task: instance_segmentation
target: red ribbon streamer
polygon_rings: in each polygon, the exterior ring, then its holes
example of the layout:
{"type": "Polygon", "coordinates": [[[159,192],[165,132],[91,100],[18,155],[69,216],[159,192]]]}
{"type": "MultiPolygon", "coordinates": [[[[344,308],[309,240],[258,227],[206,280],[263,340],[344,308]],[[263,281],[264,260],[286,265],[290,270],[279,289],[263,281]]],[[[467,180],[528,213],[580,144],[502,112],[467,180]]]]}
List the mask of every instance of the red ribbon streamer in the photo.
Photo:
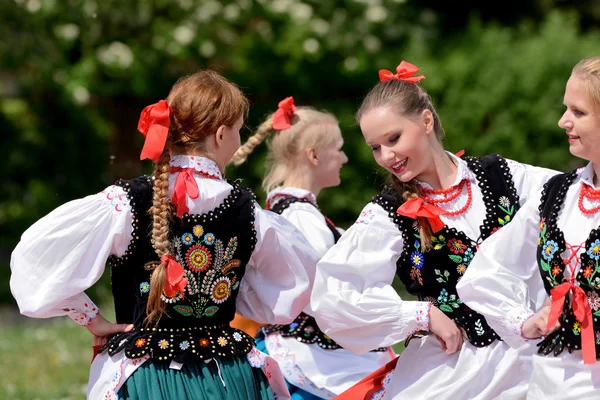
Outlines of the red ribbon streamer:
{"type": "Polygon", "coordinates": [[[172,202],[175,206],[177,217],[181,218],[186,213],[190,211],[186,203],[186,196],[188,196],[192,199],[197,199],[199,196],[199,188],[194,176],[195,171],[190,168],[172,167],[170,171],[172,173],[179,172],[175,182],[174,193],[173,192],[172,202]]]}
{"type": "Polygon", "coordinates": [[[172,255],[161,256],[161,261],[166,267],[166,280],[165,284],[164,289],[165,294],[170,297],[175,295],[177,292],[181,293],[182,297],[184,296],[184,289],[188,283],[188,279],[185,276],[185,271],[183,267],[176,261],[172,255]]]}
{"type": "Polygon", "coordinates": [[[273,114],[272,123],[273,129],[278,130],[284,130],[290,128],[291,124],[291,119],[294,113],[297,108],[294,104],[294,100],[291,96],[279,102],[277,111],[273,114]]]}
{"type": "Polygon", "coordinates": [[[165,100],[160,100],[159,102],[145,107],[141,114],[138,124],[138,130],[143,134],[146,139],[140,156],[140,160],[149,159],[158,162],[166,143],[170,124],[171,110],[169,106],[165,100]]]}
{"type": "Polygon", "coordinates": [[[425,79],[425,76],[414,76],[419,70],[419,68],[412,64],[405,61],[403,61],[396,67],[396,74],[393,74],[391,71],[383,69],[379,71],[379,78],[381,82],[385,82],[391,80],[400,80],[413,83],[419,82],[420,80],[425,79]]]}
{"type": "Polygon", "coordinates": [[[426,218],[431,226],[432,232],[437,232],[442,229],[445,225],[439,217],[445,213],[442,209],[434,205],[427,203],[420,197],[416,197],[408,200],[399,207],[396,212],[401,215],[414,219],[421,218],[426,218]]]}
{"type": "Polygon", "coordinates": [[[562,312],[564,307],[565,297],[572,291],[573,295],[572,304],[573,311],[576,318],[582,325],[581,337],[582,341],[582,353],[584,364],[594,364],[596,361],[595,336],[592,321],[592,312],[585,291],[571,282],[565,282],[551,290],[552,302],[552,306],[546,329],[549,330],[553,328],[562,312]]]}

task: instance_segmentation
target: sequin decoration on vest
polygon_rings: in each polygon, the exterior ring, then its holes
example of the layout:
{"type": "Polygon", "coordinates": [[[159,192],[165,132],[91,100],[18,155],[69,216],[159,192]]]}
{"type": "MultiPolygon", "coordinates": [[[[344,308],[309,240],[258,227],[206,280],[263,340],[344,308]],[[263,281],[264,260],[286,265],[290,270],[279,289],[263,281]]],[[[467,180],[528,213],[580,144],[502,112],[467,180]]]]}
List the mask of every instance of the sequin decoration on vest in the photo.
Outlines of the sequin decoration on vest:
{"type": "Polygon", "coordinates": [[[166,306],[166,313],[155,327],[144,326],[152,266],[159,262],[150,240],[151,217],[148,212],[152,202],[152,183],[150,178],[142,177],[131,181],[120,181],[116,183],[126,190],[132,206],[134,235],[126,254],[119,258],[110,258],[112,286],[118,323],[134,323],[133,332],[114,335],[100,351],[108,350],[110,356],[124,350],[127,357],[136,358],[148,355],[156,361],[163,362],[175,361],[184,362],[196,359],[208,359],[216,356],[224,358],[248,354],[255,342],[245,332],[229,327],[235,313],[235,302],[246,267],[256,243],[256,232],[254,228],[254,195],[231,181],[233,189],[227,198],[213,211],[201,215],[185,214],[180,218],[173,214],[170,229],[170,249],[176,260],[183,267],[187,284],[183,290],[167,295],[164,291],[161,297],[166,306]]]}
{"type": "Polygon", "coordinates": [[[399,227],[404,241],[404,249],[397,263],[397,275],[404,284],[410,294],[418,297],[420,301],[428,301],[443,312],[464,330],[470,343],[477,347],[487,346],[500,338],[489,326],[482,315],[472,310],[463,303],[457,294],[456,285],[467,269],[482,241],[510,222],[519,207],[519,201],[507,161],[497,154],[480,158],[468,157],[464,158],[470,170],[474,173],[482,193],[486,209],[486,216],[480,228],[480,236],[474,240],[468,237],[464,232],[445,226],[431,237],[432,246],[431,250],[424,252],[421,247],[418,225],[415,220],[396,213],[400,203],[389,189],[374,198],[373,202],[378,204],[388,212],[391,220],[399,227]]]}

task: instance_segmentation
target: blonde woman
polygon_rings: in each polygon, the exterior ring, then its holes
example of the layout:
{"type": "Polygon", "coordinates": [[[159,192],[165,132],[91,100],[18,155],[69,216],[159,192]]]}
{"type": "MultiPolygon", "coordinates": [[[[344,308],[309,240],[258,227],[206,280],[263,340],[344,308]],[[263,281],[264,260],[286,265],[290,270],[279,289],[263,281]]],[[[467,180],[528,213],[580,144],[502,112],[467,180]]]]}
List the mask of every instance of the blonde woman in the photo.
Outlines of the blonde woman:
{"type": "Polygon", "coordinates": [[[472,308],[482,313],[510,346],[517,348],[528,342],[539,342],[539,354],[533,355],[533,369],[527,399],[587,399],[598,398],[600,387],[600,272],[599,266],[600,254],[600,155],[600,57],[581,60],[574,68],[566,86],[563,102],[566,110],[558,122],[559,127],[565,130],[571,154],[589,162],[586,167],[559,175],[549,180],[541,194],[528,201],[510,225],[483,245],[457,288],[462,299],[472,308]],[[505,251],[514,244],[514,238],[518,236],[518,251],[505,251]]]}
{"type": "MultiPolygon", "coordinates": [[[[237,151],[233,162],[242,163],[257,145],[268,138],[269,146],[267,173],[263,181],[263,187],[268,194],[266,208],[281,215],[295,225],[305,236],[321,257],[340,239],[341,231],[319,210],[317,198],[323,189],[340,185],[340,169],[348,160],[343,150],[343,140],[337,119],[331,114],[306,107],[295,107],[292,97],[288,97],[279,103],[279,108],[260,125],[255,134],[237,151]]],[[[391,352],[385,348],[362,355],[356,355],[344,349],[324,334],[310,315],[310,310],[306,310],[290,325],[271,325],[264,327],[256,346],[262,346],[277,360],[288,383],[293,399],[330,399],[339,394],[376,369],[391,360],[391,352]]]]}

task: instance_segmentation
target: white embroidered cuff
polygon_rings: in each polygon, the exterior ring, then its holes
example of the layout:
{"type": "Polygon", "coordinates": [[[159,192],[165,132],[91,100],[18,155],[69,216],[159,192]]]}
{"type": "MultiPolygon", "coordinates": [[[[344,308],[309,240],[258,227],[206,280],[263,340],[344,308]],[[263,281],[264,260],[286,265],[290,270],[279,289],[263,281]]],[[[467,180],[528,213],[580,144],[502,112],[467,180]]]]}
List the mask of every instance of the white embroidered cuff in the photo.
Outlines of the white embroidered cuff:
{"type": "Polygon", "coordinates": [[[62,309],[66,311],[68,316],[72,319],[78,324],[82,326],[88,326],[91,322],[99,313],[98,307],[88,298],[79,306],[67,308],[62,309]]]}
{"type": "Polygon", "coordinates": [[[533,311],[520,307],[510,310],[504,322],[505,326],[511,330],[514,334],[524,339],[525,341],[534,340],[534,338],[530,338],[524,337],[522,332],[525,321],[531,317],[535,313],[533,311]]]}
{"type": "Polygon", "coordinates": [[[418,302],[416,309],[416,324],[415,329],[413,333],[419,331],[429,331],[430,311],[431,307],[431,303],[427,302],[418,302]]]}

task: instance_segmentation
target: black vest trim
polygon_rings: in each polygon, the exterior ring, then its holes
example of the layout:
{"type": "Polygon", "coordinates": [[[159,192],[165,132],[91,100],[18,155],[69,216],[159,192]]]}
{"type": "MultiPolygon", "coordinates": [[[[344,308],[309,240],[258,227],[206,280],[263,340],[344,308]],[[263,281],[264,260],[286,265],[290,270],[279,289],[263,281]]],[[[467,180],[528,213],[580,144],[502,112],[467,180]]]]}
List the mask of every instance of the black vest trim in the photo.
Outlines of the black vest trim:
{"type": "Polygon", "coordinates": [[[486,215],[480,227],[480,236],[474,241],[463,232],[446,226],[431,237],[432,247],[430,251],[422,251],[418,227],[415,220],[397,214],[396,210],[402,203],[389,187],[372,200],[387,211],[390,218],[403,234],[404,248],[397,263],[397,275],[406,287],[409,293],[416,296],[422,301],[428,301],[437,307],[460,326],[465,332],[470,343],[477,347],[484,347],[501,338],[491,329],[482,315],[472,310],[463,303],[456,292],[456,285],[468,267],[476,252],[480,243],[512,220],[519,207],[519,200],[506,159],[498,155],[492,155],[479,158],[469,157],[465,158],[470,170],[475,174],[486,208],[486,215]]]}
{"type": "Polygon", "coordinates": [[[183,267],[188,282],[184,290],[169,297],[163,292],[162,297],[167,311],[155,327],[147,328],[144,323],[152,269],[160,263],[151,243],[151,216],[149,212],[153,195],[152,178],[141,177],[130,181],[117,182],[126,192],[131,205],[133,218],[133,236],[126,253],[121,257],[110,257],[112,287],[118,323],[134,323],[133,331],[112,336],[99,351],[108,351],[111,356],[123,350],[128,358],[136,358],[148,355],[155,361],[164,362],[175,361],[184,362],[215,357],[228,357],[247,354],[254,344],[253,339],[242,331],[229,327],[235,313],[235,302],[246,267],[257,241],[254,225],[254,211],[255,197],[251,192],[230,181],[232,191],[217,208],[205,214],[185,214],[180,219],[173,213],[170,224],[170,252],[183,267]]]}
{"type": "MultiPolygon", "coordinates": [[[[567,244],[563,232],[558,226],[558,218],[563,209],[567,192],[577,177],[577,170],[552,177],[546,184],[543,190],[539,209],[540,215],[540,234],[538,240],[537,258],[539,270],[546,291],[549,295],[553,288],[567,281],[564,275],[566,266],[561,256],[567,249],[567,244]]],[[[595,342],[596,354],[600,354],[600,340],[598,339],[600,330],[600,268],[599,264],[600,256],[600,226],[590,232],[584,244],[586,249],[579,255],[581,264],[575,279],[586,293],[592,312],[592,322],[596,338],[595,342]]],[[[566,296],[563,311],[559,318],[561,328],[548,336],[540,343],[539,353],[545,355],[552,354],[557,357],[565,348],[570,352],[581,349],[581,335],[582,327],[575,317],[569,296],[566,296]]]]}

